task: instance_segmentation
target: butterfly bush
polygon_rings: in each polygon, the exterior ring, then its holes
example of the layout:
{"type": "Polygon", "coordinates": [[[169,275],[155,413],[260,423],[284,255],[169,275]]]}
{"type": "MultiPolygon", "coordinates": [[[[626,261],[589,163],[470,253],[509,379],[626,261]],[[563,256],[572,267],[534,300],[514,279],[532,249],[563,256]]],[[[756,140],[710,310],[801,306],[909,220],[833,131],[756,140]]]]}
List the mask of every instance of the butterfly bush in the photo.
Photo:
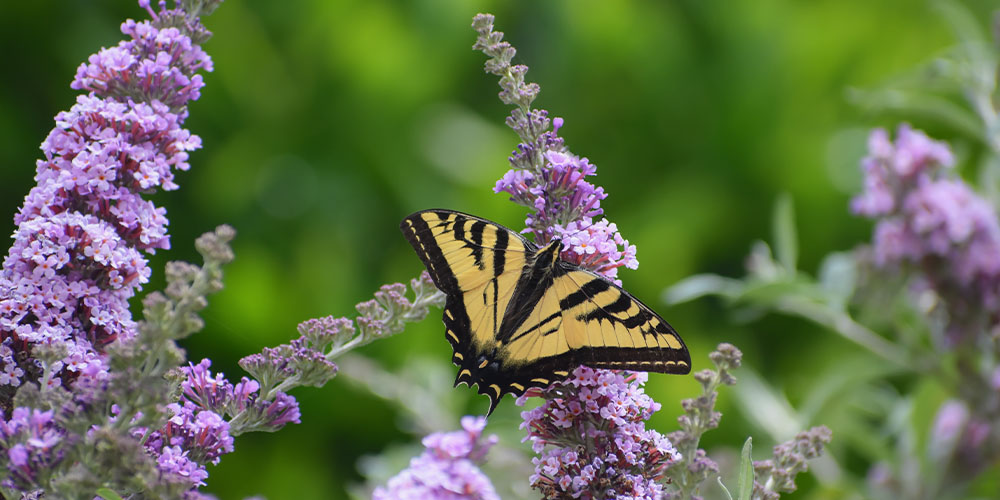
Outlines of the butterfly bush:
{"type": "MultiPolygon", "coordinates": [[[[129,38],[115,47],[103,49],[81,65],[70,87],[85,91],[70,110],[55,115],[56,126],[41,145],[44,158],[37,162],[35,182],[14,219],[18,227],[0,275],[0,328],[2,369],[0,403],[5,415],[2,465],[12,474],[0,484],[5,491],[25,493],[75,483],[53,469],[58,465],[80,468],[80,448],[103,440],[108,429],[159,420],[131,406],[125,413],[118,407],[82,435],[65,419],[99,418],[101,404],[118,396],[126,374],[112,372],[114,363],[124,357],[111,353],[119,346],[140,344],[146,337],[128,309],[128,302],[151,276],[146,254],[170,247],[165,210],[143,197],[159,189],[176,190],[175,172],[189,169],[188,152],[202,147],[200,139],[183,128],[188,102],[198,98],[204,82],[198,72],[212,70],[212,61],[198,45],[211,35],[186,8],[196,5],[202,13],[210,13],[219,1],[189,2],[175,9],[153,9],[147,0],[138,2],[153,19],[140,22],[127,20],[120,29],[129,38]],[[50,409],[21,406],[31,399],[50,409]]],[[[162,491],[183,491],[185,483],[200,484],[204,476],[200,463],[232,450],[226,423],[213,413],[192,414],[192,409],[174,404],[171,417],[161,429],[130,445],[147,453],[131,465],[142,475],[163,475],[162,491]],[[180,490],[169,486],[180,482],[180,490]]],[[[231,234],[226,228],[200,243],[207,260],[216,266],[232,258],[222,248],[231,234]]],[[[176,265],[168,279],[179,287],[185,282],[176,265]]],[[[206,277],[200,268],[190,266],[187,278],[206,277]]],[[[150,430],[136,425],[132,434],[150,430]]],[[[198,291],[203,295],[213,287],[205,285],[198,291]]]]}
{"type": "MultiPolygon", "coordinates": [[[[81,66],[71,86],[91,93],[79,96],[73,108],[55,116],[56,126],[41,145],[45,159],[38,160],[34,186],[13,220],[18,226],[0,276],[0,334],[4,343],[1,385],[16,388],[26,375],[39,372],[31,358],[16,363],[17,354],[39,344],[63,344],[68,352],[52,383],[69,383],[77,378],[100,379],[106,375],[106,361],[101,356],[104,346],[117,339],[130,340],[137,327],[128,309],[128,300],[147,282],[151,274],[145,254],[170,247],[165,210],[142,197],[158,189],[175,190],[174,171],[189,169],[188,152],[200,148],[200,139],[180,126],[187,115],[186,102],[198,98],[203,82],[197,71],[212,71],[211,59],[179,28],[128,20],[121,29],[130,39],[90,57],[90,62],[81,66]]],[[[182,15],[161,9],[163,18],[182,15]]],[[[190,31],[205,36],[204,28],[194,28],[190,31]]],[[[4,408],[13,392],[7,389],[4,408]]]]}
{"type": "MultiPolygon", "coordinates": [[[[994,16],[992,41],[976,30],[980,20],[956,2],[940,3],[942,19],[951,24],[957,44],[906,77],[875,91],[856,90],[852,96],[867,107],[909,114],[940,130],[950,130],[963,154],[954,154],[950,145],[904,123],[894,130],[876,129],[869,134],[867,153],[860,163],[864,186],[850,202],[850,212],[874,221],[871,239],[851,251],[828,254],[815,278],[795,267],[795,238],[790,206],[776,212],[776,260],[765,243],[756,244],[743,281],[713,275],[693,277],[669,291],[680,301],[714,293],[755,312],[770,310],[811,320],[866,350],[837,356],[838,373],[850,366],[879,366],[876,370],[850,374],[849,391],[834,391],[806,403],[810,408],[865,408],[840,415],[841,425],[855,433],[854,453],[870,460],[860,495],[877,499],[995,497],[995,472],[1000,460],[1000,290],[1000,228],[996,182],[1000,166],[999,112],[996,96],[1000,58],[1000,17],[994,16]],[[982,190],[959,174],[959,167],[974,168],[982,190]],[[948,112],[928,115],[923,112],[947,101],[948,112]]],[[[752,497],[770,499],[793,488],[791,480],[830,435],[821,428],[815,428],[776,448],[774,459],[754,462],[757,475],[752,497]]]]}
{"type": "MultiPolygon", "coordinates": [[[[671,443],[654,431],[647,431],[643,423],[660,406],[642,393],[645,374],[631,374],[628,383],[618,372],[579,367],[571,380],[573,391],[564,391],[561,382],[533,395],[552,395],[544,406],[522,414],[536,453],[542,453],[548,443],[563,443],[567,446],[553,448],[534,460],[536,472],[529,481],[549,499],[560,493],[575,497],[604,498],[606,494],[642,493],[643,498],[659,498],[661,487],[655,481],[665,465],[676,459],[671,443]],[[594,392],[590,407],[579,397],[594,392]],[[644,469],[647,464],[657,464],[651,472],[644,469]],[[598,388],[598,376],[604,377],[598,388]],[[581,443],[579,451],[572,443],[581,443]]],[[[506,121],[522,140],[509,159],[512,168],[497,183],[493,191],[509,193],[511,200],[534,211],[527,217],[525,233],[532,233],[536,243],[543,245],[557,237],[564,245],[561,257],[615,280],[619,266],[636,267],[635,247],[622,238],[614,224],[605,219],[593,221],[603,213],[599,202],[608,195],[585,179],[597,172],[587,159],[572,154],[557,134],[564,121],[560,118],[549,120],[547,111],[530,108],[540,89],[537,84],[524,82],[527,66],[510,64],[516,50],[502,39],[503,33],[493,31],[493,15],[477,14],[472,25],[479,35],[474,47],[489,56],[485,70],[500,77],[500,100],[516,106],[506,121]]],[[[496,498],[490,486],[489,496],[444,494],[421,481],[415,471],[432,467],[436,471],[443,466],[426,458],[427,452],[389,482],[388,487],[376,489],[374,498],[496,498]]],[[[473,464],[466,474],[484,477],[473,464]]],[[[524,404],[524,395],[517,403],[524,404]]]]}
{"type": "MultiPolygon", "coordinates": [[[[865,183],[863,192],[852,200],[852,212],[877,220],[870,248],[870,261],[881,272],[910,275],[911,294],[933,297],[934,305],[930,310],[932,339],[939,347],[954,352],[959,369],[961,387],[939,407],[929,437],[929,452],[950,480],[960,486],[1000,459],[1000,437],[995,424],[998,415],[996,403],[1000,388],[1000,372],[997,334],[1000,330],[1000,222],[994,206],[954,173],[955,159],[948,145],[904,124],[898,128],[894,142],[885,129],[874,129],[868,140],[868,154],[862,161],[865,183]],[[966,387],[980,387],[981,391],[968,391],[966,387]]],[[[911,494],[912,488],[890,479],[895,475],[881,463],[874,465],[869,479],[876,489],[898,494],[911,494]]]]}

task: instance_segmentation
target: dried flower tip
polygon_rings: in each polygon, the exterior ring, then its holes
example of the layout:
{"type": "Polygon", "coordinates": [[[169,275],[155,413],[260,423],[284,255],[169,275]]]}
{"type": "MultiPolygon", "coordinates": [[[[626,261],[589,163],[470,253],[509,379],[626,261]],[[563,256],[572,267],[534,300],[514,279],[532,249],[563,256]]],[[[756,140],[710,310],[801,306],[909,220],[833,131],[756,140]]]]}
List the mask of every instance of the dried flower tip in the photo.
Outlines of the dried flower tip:
{"type": "Polygon", "coordinates": [[[327,347],[332,343],[336,345],[342,344],[353,337],[355,333],[355,329],[351,320],[347,318],[336,318],[331,315],[326,317],[311,319],[299,324],[297,329],[301,336],[309,342],[311,348],[320,351],[325,351],[327,347]]]}
{"type": "Polygon", "coordinates": [[[196,240],[195,245],[198,252],[205,258],[206,262],[212,262],[220,264],[225,264],[230,262],[234,259],[234,254],[229,243],[235,236],[235,231],[230,225],[221,225],[216,228],[214,232],[205,233],[196,240]]]}
{"type": "Polygon", "coordinates": [[[694,373],[693,376],[703,387],[706,387],[714,381],[716,373],[709,369],[704,369],[694,373]]]}
{"type": "Polygon", "coordinates": [[[737,368],[741,365],[742,353],[740,350],[730,343],[720,343],[716,350],[710,353],[709,356],[713,363],[721,370],[730,370],[737,368]]]}

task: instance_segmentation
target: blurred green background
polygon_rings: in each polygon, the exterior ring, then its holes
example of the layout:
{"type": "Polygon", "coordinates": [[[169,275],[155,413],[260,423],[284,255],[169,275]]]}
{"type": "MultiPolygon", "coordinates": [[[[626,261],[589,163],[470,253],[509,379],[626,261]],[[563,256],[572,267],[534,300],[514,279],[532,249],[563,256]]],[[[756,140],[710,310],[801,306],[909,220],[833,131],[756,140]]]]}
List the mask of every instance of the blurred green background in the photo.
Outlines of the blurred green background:
{"type": "MultiPolygon", "coordinates": [[[[210,356],[215,368],[238,380],[238,359],[263,347],[289,341],[299,321],[323,315],[347,315],[383,283],[409,280],[422,268],[396,227],[402,217],[420,208],[445,207],[474,213],[517,228],[523,224],[524,211],[491,190],[518,140],[503,124],[508,111],[497,99],[497,80],[482,71],[483,55],[472,51],[471,16],[491,11],[542,91],[536,104],[567,121],[561,132],[571,150],[598,165],[597,183],[607,189],[606,214],[639,250],[640,270],[621,272],[625,287],[661,312],[682,334],[699,369],[716,343],[730,341],[745,351],[746,362],[796,405],[852,345],[804,321],[778,317],[738,323],[718,301],[704,300],[668,309],[659,298],[664,288],[689,275],[706,271],[739,277],[751,242],[770,236],[770,209],[780,192],[792,194],[798,217],[801,268],[812,273],[827,251],[848,249],[869,237],[870,223],[847,215],[848,199],[858,186],[857,161],[863,154],[865,133],[874,125],[895,126],[895,117],[867,115],[847,102],[847,88],[872,88],[954,44],[952,35],[930,3],[911,0],[741,0],[599,1],[335,0],[228,0],[205,23],[216,34],[204,47],[216,62],[200,100],[192,104],[187,126],[204,140],[204,148],[192,154],[192,171],[178,175],[181,190],[154,196],[169,212],[173,249],[153,257],[157,281],[165,259],[194,260],[193,238],[225,222],[237,228],[236,260],[227,270],[225,290],[210,299],[205,330],[183,343],[193,361],[210,356]]],[[[5,2],[0,20],[0,46],[6,59],[0,91],[0,229],[11,233],[11,217],[33,183],[34,163],[56,112],[70,107],[77,93],[68,87],[78,65],[102,46],[117,45],[121,20],[145,16],[131,0],[52,1],[5,2]]],[[[323,388],[298,390],[304,422],[275,434],[245,435],[210,473],[208,491],[226,499],[260,494],[272,499],[345,498],[350,485],[362,482],[358,459],[414,440],[397,405],[340,376],[323,388]]],[[[425,358],[442,368],[448,387],[453,373],[437,310],[424,322],[358,351],[393,373],[425,358]]],[[[706,436],[706,448],[737,448],[749,433],[762,453],[773,443],[734,406],[725,389],[719,405],[725,415],[721,429],[706,436]]],[[[680,398],[696,395],[698,385],[689,377],[653,376],[646,388],[664,405],[651,424],[664,433],[674,429],[680,398]]],[[[507,399],[487,427],[517,441],[518,409],[507,399]]],[[[467,413],[484,413],[488,402],[465,387],[448,392],[467,413]]],[[[867,463],[835,445],[837,460],[846,471],[863,477],[867,463]]],[[[808,477],[798,498],[837,497],[808,477]]],[[[986,27],[993,1],[964,2],[986,27]]],[[[918,121],[914,124],[945,140],[949,133],[918,121]]],[[[456,420],[434,423],[442,429],[457,428],[456,420]]]]}

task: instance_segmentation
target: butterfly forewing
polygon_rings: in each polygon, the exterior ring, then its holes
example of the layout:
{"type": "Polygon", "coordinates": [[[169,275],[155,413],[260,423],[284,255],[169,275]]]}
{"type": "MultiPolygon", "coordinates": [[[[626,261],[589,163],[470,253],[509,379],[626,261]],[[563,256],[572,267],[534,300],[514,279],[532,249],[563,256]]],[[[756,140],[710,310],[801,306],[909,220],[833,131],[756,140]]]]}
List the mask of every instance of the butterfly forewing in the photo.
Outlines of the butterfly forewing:
{"type": "Polygon", "coordinates": [[[401,222],[401,229],[426,266],[438,288],[448,296],[443,316],[447,336],[454,350],[453,362],[460,367],[455,383],[477,384],[479,393],[490,396],[490,414],[505,393],[520,395],[530,387],[544,387],[565,376],[581,363],[593,367],[676,373],[690,372],[690,357],[678,334],[653,311],[609,280],[565,261],[557,261],[550,274],[530,271],[537,255],[546,252],[507,228],[474,216],[447,210],[427,210],[410,215],[401,222]]]}
{"type": "MultiPolygon", "coordinates": [[[[443,210],[430,210],[415,213],[402,221],[401,229],[426,266],[437,286],[448,295],[444,316],[447,336],[455,351],[454,362],[461,367],[456,383],[464,382],[472,384],[480,381],[481,366],[484,357],[491,361],[495,360],[496,334],[529,254],[534,252],[534,246],[519,235],[497,224],[465,214],[443,210]]],[[[491,390],[491,398],[496,394],[491,390]]]]}

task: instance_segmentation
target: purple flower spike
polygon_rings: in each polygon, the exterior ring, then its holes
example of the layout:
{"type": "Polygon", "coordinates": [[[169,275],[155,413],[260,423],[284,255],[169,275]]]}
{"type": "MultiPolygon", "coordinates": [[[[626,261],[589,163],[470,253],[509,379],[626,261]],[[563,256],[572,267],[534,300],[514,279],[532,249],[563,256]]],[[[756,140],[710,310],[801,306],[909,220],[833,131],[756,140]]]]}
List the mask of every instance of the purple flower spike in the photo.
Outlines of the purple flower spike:
{"type": "MultiPolygon", "coordinates": [[[[88,63],[81,64],[71,85],[75,89],[86,90],[102,96],[126,97],[131,96],[142,96],[144,101],[158,101],[173,107],[179,107],[200,97],[200,90],[204,85],[201,75],[194,74],[201,70],[212,72],[212,62],[208,55],[188,37],[175,28],[156,29],[147,22],[137,23],[129,19],[120,27],[123,33],[130,36],[131,40],[122,41],[118,46],[102,50],[89,58],[88,63]]],[[[154,19],[160,16],[150,9],[154,19]]]]}
{"type": "Polygon", "coordinates": [[[614,280],[618,285],[622,283],[616,278],[618,268],[623,266],[632,269],[637,269],[636,247],[623,238],[617,230],[617,226],[606,219],[594,223],[589,216],[569,223],[564,226],[553,226],[554,233],[559,236],[566,248],[561,255],[563,259],[594,271],[614,280]]]}
{"type": "Polygon", "coordinates": [[[268,427],[273,430],[277,430],[289,423],[299,424],[301,415],[297,399],[282,392],[277,392],[273,400],[265,406],[264,412],[266,417],[265,422],[268,427]]]}
{"type": "MultiPolygon", "coordinates": [[[[668,439],[656,431],[645,428],[645,423],[661,406],[644,393],[643,387],[648,374],[595,370],[581,365],[574,372],[571,378],[554,384],[540,393],[545,400],[542,406],[523,412],[521,428],[526,429],[533,448],[540,456],[534,459],[535,473],[531,478],[531,485],[542,492],[545,498],[611,498],[620,497],[650,499],[659,499],[664,491],[657,481],[664,476],[665,469],[680,459],[680,455],[668,439]]],[[[522,406],[527,398],[527,393],[517,400],[522,406]]]]}
{"type": "Polygon", "coordinates": [[[510,64],[516,51],[506,42],[502,41],[503,33],[493,30],[493,15],[480,14],[474,18],[473,27],[480,34],[474,47],[491,57],[485,65],[486,71],[500,76],[501,98],[505,103],[518,105],[507,119],[507,123],[522,139],[509,159],[511,169],[495,184],[494,193],[507,192],[511,200],[532,210],[526,218],[526,232],[533,233],[535,244],[544,245],[556,237],[564,243],[562,258],[610,278],[620,285],[616,274],[619,267],[637,268],[636,248],[619,234],[615,225],[606,219],[593,221],[604,213],[601,203],[608,195],[603,189],[586,180],[596,174],[596,166],[571,152],[557,132],[565,124],[562,118],[549,119],[547,110],[531,109],[530,105],[539,92],[538,84],[524,82],[527,66],[510,64]]]}
{"type": "Polygon", "coordinates": [[[229,424],[219,415],[209,410],[202,410],[189,401],[182,404],[175,403],[168,405],[168,410],[173,414],[162,429],[151,433],[147,445],[155,455],[160,451],[159,447],[179,446],[187,452],[192,459],[201,463],[211,462],[218,463],[220,456],[233,451],[233,439],[229,434],[229,424]]]}
{"type": "MultiPolygon", "coordinates": [[[[167,436],[174,436],[188,431],[172,429],[170,423],[185,427],[196,409],[201,408],[196,417],[197,422],[209,426],[217,437],[208,442],[198,442],[197,446],[207,451],[195,455],[200,461],[211,460],[216,463],[219,456],[232,450],[232,440],[227,422],[214,419],[221,415],[235,416],[243,413],[243,425],[258,426],[274,432],[290,423],[300,424],[301,413],[295,398],[283,392],[274,390],[264,399],[260,392],[260,382],[244,377],[234,386],[220,373],[214,375],[209,371],[210,361],[204,358],[199,364],[180,368],[187,377],[181,384],[185,401],[183,407],[176,405],[169,406],[175,415],[160,433],[167,436]]],[[[258,370],[263,370],[272,382],[278,372],[266,372],[267,368],[277,363],[282,366],[283,373],[289,377],[301,375],[303,368],[311,363],[322,366],[333,365],[319,353],[303,348],[286,359],[280,351],[291,348],[287,345],[276,348],[264,348],[271,357],[266,360],[264,355],[258,354],[244,358],[244,362],[250,360],[248,366],[256,362],[261,364],[251,366],[258,370]],[[308,356],[309,360],[303,361],[308,356]]],[[[170,439],[169,444],[178,444],[170,439]]]]}
{"type": "MultiPolygon", "coordinates": [[[[187,368],[182,402],[169,405],[169,419],[162,428],[149,433],[137,424],[142,417],[156,419],[168,401],[161,394],[139,401],[114,393],[114,382],[129,378],[139,361],[109,375],[109,344],[136,339],[140,331],[129,310],[129,301],[151,278],[147,255],[170,247],[165,209],[144,198],[159,189],[177,190],[176,172],[189,170],[188,154],[201,147],[201,140],[183,127],[189,101],[199,98],[204,82],[198,72],[212,70],[212,61],[198,45],[209,36],[194,13],[185,12],[181,6],[195,6],[201,15],[211,12],[222,0],[206,0],[197,2],[175,2],[177,9],[167,10],[165,0],[154,10],[146,0],[138,3],[153,16],[153,21],[127,21],[120,26],[127,39],[114,47],[101,50],[80,67],[70,87],[86,91],[73,106],[55,117],[55,126],[40,146],[44,157],[36,163],[35,183],[13,221],[18,225],[0,275],[0,409],[10,411],[17,387],[24,392],[24,382],[40,382],[42,395],[31,400],[55,409],[55,414],[27,408],[15,408],[7,421],[0,418],[0,468],[7,467],[0,485],[7,492],[53,491],[49,480],[56,475],[65,483],[112,484],[90,478],[84,468],[67,475],[66,467],[79,467],[80,446],[92,446],[91,438],[122,444],[122,471],[137,458],[128,454],[141,448],[127,437],[141,438],[166,481],[191,488],[205,483],[204,464],[233,449],[223,412],[232,398],[233,387],[220,375],[212,376],[207,360],[187,368]],[[60,427],[90,423],[87,436],[75,436],[60,427]],[[108,401],[117,398],[126,411],[113,404],[110,416],[102,413],[108,401]],[[104,421],[80,420],[96,417],[104,421]]],[[[175,364],[171,356],[156,357],[172,339],[149,347],[147,362],[157,366],[142,373],[163,382],[162,373],[175,364]]],[[[151,293],[152,302],[166,299],[151,293]]]]}
{"type": "Polygon", "coordinates": [[[498,440],[494,435],[482,440],[482,432],[486,423],[486,418],[465,416],[462,420],[463,430],[445,433],[434,433],[424,438],[423,443],[426,449],[421,455],[412,459],[409,467],[391,479],[385,487],[376,488],[373,494],[373,500],[417,499],[438,500],[500,500],[495,490],[487,477],[481,472],[476,464],[483,461],[488,450],[498,440]]]}
{"type": "Polygon", "coordinates": [[[200,139],[180,126],[187,115],[185,104],[198,96],[203,83],[197,71],[212,71],[211,59],[178,28],[157,29],[149,22],[127,21],[121,29],[130,39],[94,55],[79,70],[72,88],[88,90],[71,109],[55,116],[56,125],[41,146],[45,158],[37,162],[36,184],[13,219],[18,226],[0,278],[0,340],[5,342],[0,358],[0,385],[18,387],[26,374],[39,372],[31,360],[17,362],[18,354],[37,344],[63,344],[68,352],[53,380],[72,382],[83,376],[90,384],[107,376],[103,350],[110,342],[134,338],[137,326],[128,309],[128,301],[148,281],[151,273],[145,255],[170,246],[164,209],[142,198],[156,189],[176,190],[175,171],[188,169],[188,153],[201,147],[200,139]]]}

